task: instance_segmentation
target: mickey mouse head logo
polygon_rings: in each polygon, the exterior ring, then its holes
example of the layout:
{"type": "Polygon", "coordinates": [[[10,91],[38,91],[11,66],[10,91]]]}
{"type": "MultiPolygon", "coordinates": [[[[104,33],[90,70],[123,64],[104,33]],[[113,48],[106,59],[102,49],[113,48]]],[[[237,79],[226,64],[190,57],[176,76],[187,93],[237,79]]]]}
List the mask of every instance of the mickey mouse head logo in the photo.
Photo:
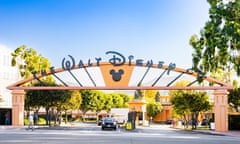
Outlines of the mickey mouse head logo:
{"type": "Polygon", "coordinates": [[[116,72],[113,68],[111,71],[110,69],[110,74],[112,75],[112,79],[115,81],[120,81],[122,76],[123,73],[124,75],[124,71],[121,69],[117,71],[116,72]]]}

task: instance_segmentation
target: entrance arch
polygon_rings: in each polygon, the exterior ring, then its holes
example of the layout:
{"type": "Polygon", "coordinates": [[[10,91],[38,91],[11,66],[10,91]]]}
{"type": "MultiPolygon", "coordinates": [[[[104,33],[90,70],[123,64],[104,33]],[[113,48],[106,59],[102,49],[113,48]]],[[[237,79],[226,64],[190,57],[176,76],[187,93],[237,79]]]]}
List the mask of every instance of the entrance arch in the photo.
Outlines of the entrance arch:
{"type": "Polygon", "coordinates": [[[50,68],[50,70],[39,73],[34,73],[32,77],[19,81],[7,87],[8,89],[12,90],[12,100],[13,104],[12,117],[12,124],[21,126],[25,123],[23,122],[24,104],[24,90],[79,90],[83,89],[100,90],[136,90],[140,89],[145,90],[194,90],[213,90],[214,98],[215,127],[215,131],[228,131],[228,117],[227,112],[228,101],[227,97],[228,93],[227,90],[234,88],[228,84],[207,76],[202,73],[195,72],[189,69],[178,68],[173,62],[168,65],[164,65],[162,61],[155,64],[151,61],[144,62],[141,60],[121,62],[115,57],[107,62],[102,62],[98,61],[93,63],[89,62],[85,64],[80,60],[78,65],[75,64],[75,60],[70,55],[71,61],[65,61],[64,57],[61,68],[50,68]],[[36,80],[42,82],[40,79],[49,75],[51,75],[63,86],[49,86],[45,85],[41,86],[28,86],[29,83],[36,80]],[[187,86],[174,86],[174,83],[180,80],[188,77],[192,80],[187,86]],[[200,80],[212,85],[213,86],[194,85],[200,80]]]}

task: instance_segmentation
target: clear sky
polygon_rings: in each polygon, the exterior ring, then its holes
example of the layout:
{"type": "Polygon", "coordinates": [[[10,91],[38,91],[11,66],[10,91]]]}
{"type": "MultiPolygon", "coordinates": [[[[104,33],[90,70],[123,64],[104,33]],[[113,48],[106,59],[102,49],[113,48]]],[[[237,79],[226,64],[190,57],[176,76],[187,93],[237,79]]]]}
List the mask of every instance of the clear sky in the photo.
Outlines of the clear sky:
{"type": "Polygon", "coordinates": [[[159,61],[165,61],[166,65],[172,62],[176,63],[177,67],[190,68],[192,64],[191,58],[192,50],[189,44],[190,37],[194,34],[198,34],[208,19],[208,11],[209,5],[206,0],[0,0],[0,44],[4,45],[13,50],[24,44],[36,50],[40,54],[48,58],[53,66],[60,67],[62,59],[70,54],[76,58],[85,60],[97,57],[106,57],[105,51],[117,51],[127,56],[132,55],[136,58],[142,58],[147,60],[151,59],[156,63],[159,61]]]}

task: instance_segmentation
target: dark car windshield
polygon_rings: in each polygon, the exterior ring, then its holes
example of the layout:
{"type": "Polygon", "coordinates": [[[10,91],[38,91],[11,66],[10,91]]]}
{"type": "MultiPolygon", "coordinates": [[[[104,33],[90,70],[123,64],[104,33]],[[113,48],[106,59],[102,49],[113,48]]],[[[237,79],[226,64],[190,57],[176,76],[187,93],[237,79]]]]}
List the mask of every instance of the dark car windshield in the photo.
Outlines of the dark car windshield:
{"type": "Polygon", "coordinates": [[[114,122],[115,120],[111,118],[105,118],[104,121],[107,122],[114,122]]]}

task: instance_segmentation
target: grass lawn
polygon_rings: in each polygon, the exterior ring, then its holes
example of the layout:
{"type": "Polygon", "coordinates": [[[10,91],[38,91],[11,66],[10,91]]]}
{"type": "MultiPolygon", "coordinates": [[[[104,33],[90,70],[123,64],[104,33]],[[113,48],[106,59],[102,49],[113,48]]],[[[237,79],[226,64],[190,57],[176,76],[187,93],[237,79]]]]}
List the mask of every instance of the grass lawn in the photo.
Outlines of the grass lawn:
{"type": "MultiPolygon", "coordinates": [[[[172,126],[172,128],[180,129],[191,130],[192,130],[192,126],[190,124],[189,126],[184,128],[183,126],[172,126]]],[[[210,130],[210,127],[208,126],[197,126],[196,130],[210,130]]]]}

